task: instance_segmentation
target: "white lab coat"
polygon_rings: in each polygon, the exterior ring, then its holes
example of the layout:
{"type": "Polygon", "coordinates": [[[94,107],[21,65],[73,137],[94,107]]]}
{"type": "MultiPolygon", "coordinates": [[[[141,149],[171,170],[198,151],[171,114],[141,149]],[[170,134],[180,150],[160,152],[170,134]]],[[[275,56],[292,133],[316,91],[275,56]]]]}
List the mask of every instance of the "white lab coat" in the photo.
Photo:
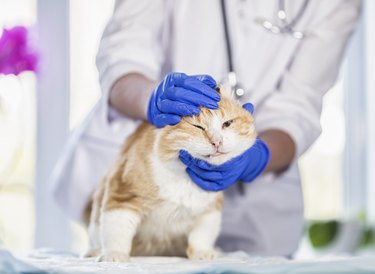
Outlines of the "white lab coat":
{"type": "MultiPolygon", "coordinates": [[[[113,161],[126,137],[135,130],[139,122],[125,117],[121,117],[108,107],[108,93],[111,86],[119,77],[131,72],[139,72],[158,82],[170,71],[177,71],[189,74],[209,74],[221,82],[227,75],[227,58],[222,20],[219,0],[193,1],[189,0],[121,0],[116,2],[114,14],[104,32],[97,58],[103,96],[82,125],[73,132],[67,149],[56,167],[53,177],[55,182],[55,195],[58,202],[71,217],[77,220],[81,218],[83,209],[94,188],[113,161]]],[[[310,0],[305,13],[294,28],[309,33],[309,37],[303,40],[297,40],[288,35],[275,35],[268,32],[254,22],[258,17],[275,21],[275,15],[278,5],[277,0],[226,0],[234,66],[246,94],[241,98],[242,102],[252,102],[255,106],[255,119],[258,132],[271,128],[284,130],[293,138],[297,148],[296,159],[308,148],[319,135],[321,130],[319,122],[323,95],[334,84],[349,36],[353,30],[360,8],[360,0],[310,0]]],[[[226,251],[243,250],[260,255],[291,255],[296,249],[303,231],[303,200],[297,163],[295,160],[288,170],[281,174],[268,174],[261,176],[251,184],[245,185],[245,195],[240,195],[235,186],[225,192],[226,196],[222,232],[218,244],[226,251]]],[[[292,19],[302,5],[302,0],[290,0],[285,2],[288,14],[292,19]]]]}

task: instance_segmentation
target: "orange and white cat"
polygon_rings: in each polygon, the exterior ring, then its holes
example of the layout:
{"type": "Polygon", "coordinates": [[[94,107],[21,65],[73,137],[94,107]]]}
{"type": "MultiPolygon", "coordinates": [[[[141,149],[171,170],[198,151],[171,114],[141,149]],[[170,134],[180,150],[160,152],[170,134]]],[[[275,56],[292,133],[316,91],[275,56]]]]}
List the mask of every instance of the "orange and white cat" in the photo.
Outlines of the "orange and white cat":
{"type": "Polygon", "coordinates": [[[191,259],[212,259],[219,255],[215,247],[215,242],[220,232],[223,197],[223,192],[207,192],[199,188],[190,178],[185,171],[186,167],[178,158],[180,150],[185,150],[196,158],[202,159],[212,164],[221,164],[239,155],[255,143],[256,134],[252,116],[236,100],[232,99],[227,89],[222,90],[218,110],[202,108],[199,116],[185,117],[176,125],[158,129],[147,123],[142,124],[127,140],[115,165],[100,184],[94,193],[89,228],[90,248],[86,255],[87,257],[99,256],[99,261],[122,262],[129,261],[130,256],[186,256],[191,259]]]}

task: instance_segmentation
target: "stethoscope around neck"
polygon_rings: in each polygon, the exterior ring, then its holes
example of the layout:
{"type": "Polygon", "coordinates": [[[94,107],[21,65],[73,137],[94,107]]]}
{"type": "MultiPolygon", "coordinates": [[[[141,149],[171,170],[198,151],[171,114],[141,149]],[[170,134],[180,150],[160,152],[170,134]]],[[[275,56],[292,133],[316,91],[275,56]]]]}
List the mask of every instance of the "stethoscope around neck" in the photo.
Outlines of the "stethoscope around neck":
{"type": "MultiPolygon", "coordinates": [[[[282,35],[290,35],[296,39],[301,39],[305,38],[305,33],[295,30],[294,27],[303,15],[306,9],[309,0],[305,0],[302,6],[296,16],[290,21],[285,10],[285,4],[284,0],[278,0],[278,10],[277,14],[280,25],[277,25],[269,20],[260,19],[256,19],[256,22],[262,26],[266,30],[273,34],[282,35]]],[[[245,95],[245,91],[238,81],[233,65],[232,50],[229,35],[227,18],[224,0],[221,0],[221,8],[224,28],[227,57],[228,65],[228,70],[227,81],[231,88],[232,92],[235,96],[238,99],[245,95]]],[[[238,190],[241,195],[244,195],[245,191],[244,183],[239,182],[237,185],[238,190]]]]}
{"type": "MultiPolygon", "coordinates": [[[[266,30],[273,34],[280,35],[289,35],[294,38],[300,40],[304,39],[307,35],[301,31],[295,30],[295,27],[302,17],[310,0],[305,0],[294,18],[291,19],[289,18],[285,8],[285,0],[278,0],[277,23],[270,20],[259,18],[255,19],[255,22],[266,30]]],[[[245,91],[238,81],[237,75],[235,72],[233,64],[232,51],[229,34],[227,18],[225,5],[225,1],[221,0],[221,7],[224,29],[226,47],[228,64],[228,71],[227,80],[232,90],[232,93],[238,98],[242,97],[245,93],[245,91]]]]}
{"type": "Polygon", "coordinates": [[[276,21],[277,19],[278,23],[272,22],[270,20],[258,18],[254,21],[261,26],[266,30],[274,34],[289,35],[296,39],[300,40],[306,37],[306,33],[301,31],[295,30],[295,26],[300,20],[303,15],[304,14],[310,0],[305,0],[300,8],[294,18],[289,19],[285,7],[285,0],[278,0],[278,8],[276,21]]]}

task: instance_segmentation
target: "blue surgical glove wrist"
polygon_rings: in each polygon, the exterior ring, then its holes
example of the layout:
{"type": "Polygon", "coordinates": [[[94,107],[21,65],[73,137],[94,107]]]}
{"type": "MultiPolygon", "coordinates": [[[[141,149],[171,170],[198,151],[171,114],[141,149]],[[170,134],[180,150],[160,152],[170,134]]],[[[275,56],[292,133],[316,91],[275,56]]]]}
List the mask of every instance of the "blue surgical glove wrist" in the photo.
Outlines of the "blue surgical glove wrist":
{"type": "Polygon", "coordinates": [[[214,89],[216,86],[216,82],[210,75],[199,75],[189,76],[183,73],[178,73],[174,72],[167,75],[159,84],[155,89],[152,94],[149,101],[147,113],[147,119],[150,123],[159,128],[169,125],[175,125],[180,121],[182,116],[198,115],[200,111],[200,106],[201,106],[213,109],[217,109],[220,98],[219,94],[214,89]]]}
{"type": "Polygon", "coordinates": [[[261,139],[257,138],[255,144],[247,151],[244,153],[249,153],[248,158],[249,162],[247,167],[242,174],[239,179],[244,182],[251,182],[263,172],[267,165],[270,157],[270,153],[268,148],[264,142],[261,139]]]}

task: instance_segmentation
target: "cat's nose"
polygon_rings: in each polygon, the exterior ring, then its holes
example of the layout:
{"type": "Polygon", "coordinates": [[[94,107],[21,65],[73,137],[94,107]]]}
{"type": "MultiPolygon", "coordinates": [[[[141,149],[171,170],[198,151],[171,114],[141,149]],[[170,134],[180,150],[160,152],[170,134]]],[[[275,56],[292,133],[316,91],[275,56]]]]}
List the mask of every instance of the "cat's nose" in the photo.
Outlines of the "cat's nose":
{"type": "Polygon", "coordinates": [[[222,138],[220,137],[216,137],[218,138],[212,138],[211,140],[211,144],[216,148],[217,148],[222,145],[222,138]]]}

